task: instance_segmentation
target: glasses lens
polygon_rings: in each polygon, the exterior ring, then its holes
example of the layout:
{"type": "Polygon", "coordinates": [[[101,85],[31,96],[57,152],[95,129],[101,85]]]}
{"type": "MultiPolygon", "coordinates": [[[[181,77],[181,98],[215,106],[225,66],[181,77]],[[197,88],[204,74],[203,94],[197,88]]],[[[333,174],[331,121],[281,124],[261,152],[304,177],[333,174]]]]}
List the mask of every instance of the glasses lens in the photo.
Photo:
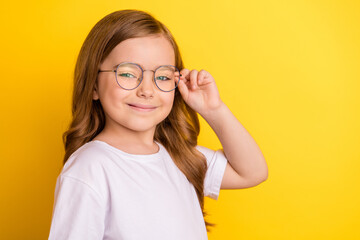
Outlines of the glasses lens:
{"type": "Polygon", "coordinates": [[[116,79],[120,87],[121,87],[128,90],[136,88],[139,84],[141,80],[141,76],[142,72],[140,68],[136,64],[130,63],[124,63],[120,65],[119,65],[117,69],[116,75],[116,79]]]}
{"type": "Polygon", "coordinates": [[[179,80],[180,74],[176,67],[172,66],[161,66],[156,70],[155,75],[155,82],[159,89],[163,91],[170,91],[176,88],[178,84],[179,80]]]}

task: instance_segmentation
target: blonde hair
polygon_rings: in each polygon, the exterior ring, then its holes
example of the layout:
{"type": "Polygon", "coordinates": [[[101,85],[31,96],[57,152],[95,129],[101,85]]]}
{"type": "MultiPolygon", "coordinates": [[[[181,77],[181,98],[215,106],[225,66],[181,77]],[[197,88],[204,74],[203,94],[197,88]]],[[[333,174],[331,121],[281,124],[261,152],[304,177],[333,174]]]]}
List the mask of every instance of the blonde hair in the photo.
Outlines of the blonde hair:
{"type": "MultiPolygon", "coordinates": [[[[167,38],[173,47],[175,54],[175,65],[180,71],[184,67],[180,52],[176,42],[171,33],[165,25],[146,12],[138,10],[128,9],[114,12],[106,16],[97,23],[92,29],[84,41],[77,59],[74,75],[74,84],[72,104],[72,120],[68,129],[63,135],[63,140],[65,148],[65,154],[63,162],[65,164],[70,155],[83,145],[90,141],[102,131],[105,125],[105,116],[101,104],[99,100],[93,100],[93,90],[95,86],[100,65],[113,49],[121,42],[127,39],[152,35],[161,35],[167,38]]],[[[177,167],[182,171],[189,181],[195,188],[202,211],[207,231],[210,232],[209,227],[215,226],[215,224],[207,222],[204,217],[208,214],[204,211],[204,180],[207,169],[207,164],[204,155],[196,149],[197,139],[200,129],[197,113],[193,110],[184,102],[178,89],[176,89],[173,106],[167,118],[157,125],[154,137],[154,139],[162,144],[168,151],[177,167]]]]}

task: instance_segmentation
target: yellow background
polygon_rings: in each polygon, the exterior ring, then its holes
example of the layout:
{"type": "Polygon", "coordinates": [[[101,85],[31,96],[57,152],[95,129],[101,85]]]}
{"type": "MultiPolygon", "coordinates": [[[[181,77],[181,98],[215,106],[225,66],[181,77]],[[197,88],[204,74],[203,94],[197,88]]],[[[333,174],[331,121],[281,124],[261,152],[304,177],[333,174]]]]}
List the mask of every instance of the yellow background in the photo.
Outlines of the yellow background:
{"type": "MultiPolygon", "coordinates": [[[[214,76],[222,98],[259,145],[268,163],[269,175],[268,180],[253,188],[237,190],[221,190],[218,201],[206,198],[206,209],[212,215],[207,219],[218,224],[209,235],[209,239],[287,239],[360,239],[359,149],[360,137],[360,96],[360,1],[266,1],[193,1],[125,1],[118,0],[10,1],[1,4],[0,21],[1,86],[0,95],[1,119],[0,166],[0,239],[48,239],[54,197],[55,181],[62,167],[63,148],[61,137],[71,118],[70,110],[73,70],[80,47],[91,28],[104,16],[116,10],[132,8],[148,11],[168,26],[177,40],[187,68],[208,71],[214,76]]],[[[215,149],[222,147],[215,135],[203,119],[199,144],[215,149]]]]}

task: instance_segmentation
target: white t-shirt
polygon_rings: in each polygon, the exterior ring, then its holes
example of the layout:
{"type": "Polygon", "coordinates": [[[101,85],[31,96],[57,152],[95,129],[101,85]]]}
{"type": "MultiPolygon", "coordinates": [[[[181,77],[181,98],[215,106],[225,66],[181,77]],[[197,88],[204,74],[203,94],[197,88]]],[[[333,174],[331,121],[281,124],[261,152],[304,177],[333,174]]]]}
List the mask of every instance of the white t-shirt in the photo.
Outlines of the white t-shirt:
{"type": "MultiPolygon", "coordinates": [[[[195,189],[175,164],[164,147],[158,143],[160,149],[157,153],[148,155],[137,155],[126,153],[102,141],[94,140],[83,145],[70,156],[57,179],[49,240],[61,240],[65,239],[84,240],[102,239],[111,240],[142,240],[147,239],[170,240],[196,240],[207,239],[207,232],[195,189]]],[[[207,160],[208,166],[204,184],[204,195],[217,200],[227,161],[222,151],[214,151],[201,146],[197,146],[198,150],[204,154],[207,160]]]]}

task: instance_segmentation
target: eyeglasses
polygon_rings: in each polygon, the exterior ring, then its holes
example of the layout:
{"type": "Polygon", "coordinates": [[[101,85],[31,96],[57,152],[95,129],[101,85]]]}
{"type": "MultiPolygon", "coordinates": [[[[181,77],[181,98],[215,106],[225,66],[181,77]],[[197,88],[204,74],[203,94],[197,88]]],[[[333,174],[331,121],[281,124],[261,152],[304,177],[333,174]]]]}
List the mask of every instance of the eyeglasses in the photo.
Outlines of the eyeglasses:
{"type": "Polygon", "coordinates": [[[128,62],[125,62],[118,64],[116,70],[100,70],[97,72],[114,72],[116,79],[118,85],[122,88],[126,90],[132,90],[138,87],[141,83],[143,79],[143,75],[144,71],[150,71],[154,72],[154,76],[153,80],[158,89],[165,92],[169,92],[175,89],[178,85],[181,75],[179,70],[175,66],[171,65],[163,65],[158,67],[154,70],[143,70],[139,64],[128,62]]]}

